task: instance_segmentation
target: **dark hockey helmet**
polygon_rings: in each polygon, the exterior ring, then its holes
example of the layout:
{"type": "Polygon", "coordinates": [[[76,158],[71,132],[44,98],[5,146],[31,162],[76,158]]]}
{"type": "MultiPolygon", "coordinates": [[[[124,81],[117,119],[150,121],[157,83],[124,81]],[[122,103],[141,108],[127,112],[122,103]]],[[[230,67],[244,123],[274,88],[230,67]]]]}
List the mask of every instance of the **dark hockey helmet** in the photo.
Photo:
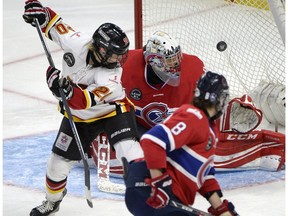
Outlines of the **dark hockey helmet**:
{"type": "Polygon", "coordinates": [[[221,116],[226,105],[227,105],[229,98],[229,87],[226,78],[222,75],[208,71],[199,79],[198,83],[197,81],[197,86],[194,92],[193,104],[201,109],[206,110],[207,107],[210,107],[215,106],[216,110],[217,113],[213,116],[212,115],[211,119],[214,120],[221,116]]]}
{"type": "Polygon", "coordinates": [[[104,23],[95,31],[92,37],[92,45],[96,54],[101,62],[102,66],[109,68],[114,68],[123,65],[127,58],[128,54],[129,44],[129,40],[127,36],[120,27],[114,24],[110,23],[104,23]]]}

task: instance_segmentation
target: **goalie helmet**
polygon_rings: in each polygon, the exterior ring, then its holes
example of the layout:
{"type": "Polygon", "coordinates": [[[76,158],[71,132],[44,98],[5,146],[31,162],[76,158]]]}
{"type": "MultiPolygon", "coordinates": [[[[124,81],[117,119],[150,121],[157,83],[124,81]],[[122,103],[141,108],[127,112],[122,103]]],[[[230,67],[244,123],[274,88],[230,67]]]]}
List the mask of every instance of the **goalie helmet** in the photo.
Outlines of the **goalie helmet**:
{"type": "Polygon", "coordinates": [[[229,98],[229,87],[225,77],[222,75],[208,71],[199,79],[198,83],[197,81],[197,86],[194,92],[193,104],[197,107],[203,110],[206,110],[207,106],[208,107],[216,106],[215,107],[217,113],[213,116],[212,115],[211,119],[214,120],[218,118],[222,115],[224,109],[228,102],[229,98]]]}
{"type": "Polygon", "coordinates": [[[178,86],[180,82],[180,66],[182,58],[182,53],[181,48],[177,41],[166,33],[165,32],[157,31],[150,36],[146,45],[146,49],[144,52],[144,56],[146,63],[150,65],[157,76],[166,84],[173,86],[178,86]]]}
{"type": "Polygon", "coordinates": [[[95,31],[92,37],[92,42],[93,50],[100,61],[101,65],[110,69],[124,64],[126,60],[128,55],[127,55],[129,47],[129,40],[126,34],[122,30],[121,28],[114,24],[110,23],[104,23],[95,31]]]}

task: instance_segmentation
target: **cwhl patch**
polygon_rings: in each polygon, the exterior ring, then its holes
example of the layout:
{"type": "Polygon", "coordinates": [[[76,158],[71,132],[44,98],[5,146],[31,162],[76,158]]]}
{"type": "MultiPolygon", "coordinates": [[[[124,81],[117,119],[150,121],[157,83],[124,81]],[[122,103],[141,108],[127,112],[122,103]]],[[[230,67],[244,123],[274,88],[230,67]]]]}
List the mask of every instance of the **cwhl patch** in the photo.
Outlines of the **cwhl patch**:
{"type": "Polygon", "coordinates": [[[75,59],[72,53],[65,53],[63,56],[64,61],[66,62],[69,67],[72,67],[75,63],[75,59]]]}
{"type": "Polygon", "coordinates": [[[55,146],[63,151],[65,151],[65,153],[68,149],[71,143],[72,139],[72,137],[68,135],[64,134],[66,133],[61,132],[58,137],[56,143],[56,145],[55,146]]]}
{"type": "Polygon", "coordinates": [[[134,90],[133,88],[130,92],[130,97],[134,99],[135,100],[141,100],[142,98],[142,93],[140,89],[136,88],[134,90]]]}

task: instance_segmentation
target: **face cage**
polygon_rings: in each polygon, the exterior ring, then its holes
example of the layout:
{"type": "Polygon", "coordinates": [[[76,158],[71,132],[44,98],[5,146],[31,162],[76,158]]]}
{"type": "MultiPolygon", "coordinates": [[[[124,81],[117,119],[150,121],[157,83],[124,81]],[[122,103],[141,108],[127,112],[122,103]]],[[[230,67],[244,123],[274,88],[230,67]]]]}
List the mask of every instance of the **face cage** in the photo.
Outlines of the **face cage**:
{"type": "Polygon", "coordinates": [[[151,59],[148,63],[155,69],[159,72],[165,73],[166,75],[167,76],[174,79],[179,77],[180,75],[180,66],[182,58],[182,53],[181,51],[177,51],[179,52],[166,56],[165,55],[165,58],[162,57],[164,56],[159,54],[151,55],[150,59],[151,59]]]}
{"type": "Polygon", "coordinates": [[[106,67],[110,69],[112,69],[120,66],[121,68],[126,61],[128,57],[128,49],[125,53],[121,54],[118,54],[114,52],[111,50],[110,51],[106,53],[106,52],[105,48],[101,47],[99,49],[99,53],[102,58],[101,59],[101,64],[106,67]]]}

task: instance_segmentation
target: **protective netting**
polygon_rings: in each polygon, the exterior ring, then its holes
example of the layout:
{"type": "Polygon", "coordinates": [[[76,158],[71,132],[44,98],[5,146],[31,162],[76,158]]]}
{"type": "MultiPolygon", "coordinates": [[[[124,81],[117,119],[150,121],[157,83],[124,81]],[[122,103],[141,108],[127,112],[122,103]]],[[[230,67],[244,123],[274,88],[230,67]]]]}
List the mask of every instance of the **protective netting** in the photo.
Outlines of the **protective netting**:
{"type": "Polygon", "coordinates": [[[266,0],[236,0],[232,1],[216,0],[143,0],[143,7],[142,14],[143,18],[143,46],[147,41],[148,37],[154,32],[158,30],[164,31],[170,34],[180,42],[183,51],[200,57],[204,62],[207,69],[223,74],[227,77],[230,87],[232,97],[236,96],[240,96],[251,91],[263,80],[277,84],[285,84],[285,47],[278,30],[266,0]],[[220,41],[225,41],[227,48],[221,52],[216,47],[220,41]]]}

